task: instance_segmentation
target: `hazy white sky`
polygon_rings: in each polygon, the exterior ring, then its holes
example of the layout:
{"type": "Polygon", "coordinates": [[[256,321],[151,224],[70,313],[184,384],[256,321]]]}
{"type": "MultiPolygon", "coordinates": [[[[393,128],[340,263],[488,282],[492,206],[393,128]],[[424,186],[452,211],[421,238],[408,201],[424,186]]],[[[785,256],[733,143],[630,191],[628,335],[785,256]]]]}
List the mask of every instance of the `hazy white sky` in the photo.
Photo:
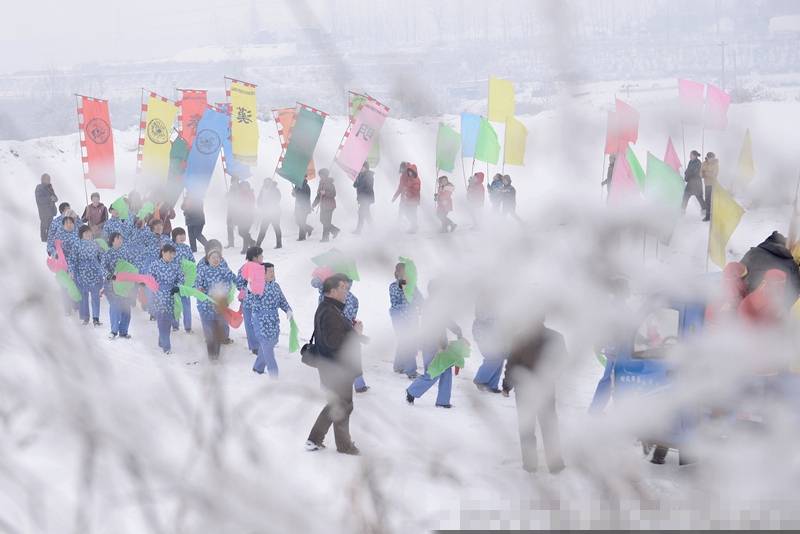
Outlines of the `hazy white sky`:
{"type": "MultiPolygon", "coordinates": [[[[0,22],[0,73],[24,69],[56,68],[81,63],[99,61],[129,61],[170,56],[182,49],[211,44],[234,43],[243,33],[248,37],[253,27],[250,21],[254,8],[258,19],[258,27],[267,28],[294,24],[291,12],[283,0],[4,0],[4,12],[0,22]]],[[[310,0],[309,4],[321,7],[327,0],[310,0]]]]}

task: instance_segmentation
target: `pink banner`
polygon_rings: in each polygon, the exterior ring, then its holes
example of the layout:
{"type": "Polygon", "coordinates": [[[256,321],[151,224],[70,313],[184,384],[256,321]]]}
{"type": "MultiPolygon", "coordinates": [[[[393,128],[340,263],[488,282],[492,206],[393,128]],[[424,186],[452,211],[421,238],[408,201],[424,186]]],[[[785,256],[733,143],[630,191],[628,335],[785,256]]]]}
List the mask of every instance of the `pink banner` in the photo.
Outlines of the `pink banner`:
{"type": "Polygon", "coordinates": [[[373,100],[364,103],[351,122],[335,160],[340,168],[354,180],[360,171],[369,154],[371,148],[388,114],[388,108],[373,100]]]}
{"type": "Polygon", "coordinates": [[[638,140],[639,116],[639,112],[634,108],[628,104],[616,98],[616,115],[620,141],[634,143],[638,140]]]}
{"type": "Polygon", "coordinates": [[[706,104],[704,122],[705,128],[713,130],[722,130],[726,129],[728,123],[727,118],[727,113],[731,99],[730,95],[721,89],[711,84],[708,84],[706,99],[706,104]]]}
{"type": "Polygon", "coordinates": [[[664,158],[664,162],[680,174],[681,163],[677,153],[672,142],[671,137],[669,137],[664,158]]]}
{"type": "Polygon", "coordinates": [[[700,123],[704,107],[705,84],[685,79],[678,79],[678,91],[681,108],[681,115],[683,122],[690,123],[700,123]]]}
{"type": "Polygon", "coordinates": [[[608,112],[607,117],[607,129],[604,153],[608,155],[615,154],[625,147],[626,143],[620,139],[618,122],[618,117],[616,112],[608,112]]]}
{"type": "Polygon", "coordinates": [[[616,157],[608,198],[608,204],[618,204],[628,199],[635,198],[639,192],[639,188],[636,182],[624,151],[622,151],[616,157]]]}
{"type": "Polygon", "coordinates": [[[259,263],[250,261],[245,264],[241,269],[242,276],[249,282],[251,292],[258,295],[262,295],[265,287],[265,269],[263,265],[259,263]]]}

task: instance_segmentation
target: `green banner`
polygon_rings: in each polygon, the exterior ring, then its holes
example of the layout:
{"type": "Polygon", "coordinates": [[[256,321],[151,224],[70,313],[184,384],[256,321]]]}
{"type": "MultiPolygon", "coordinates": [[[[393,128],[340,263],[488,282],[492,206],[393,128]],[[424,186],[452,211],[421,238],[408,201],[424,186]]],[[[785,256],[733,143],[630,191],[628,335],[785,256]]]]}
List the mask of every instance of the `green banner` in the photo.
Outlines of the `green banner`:
{"type": "Polygon", "coordinates": [[[461,141],[460,134],[444,123],[440,123],[437,135],[436,150],[436,156],[437,168],[449,172],[454,172],[456,159],[459,153],[461,141]]]}
{"type": "Polygon", "coordinates": [[[475,159],[481,161],[492,164],[497,164],[499,159],[500,150],[500,146],[496,132],[487,119],[481,118],[476,147],[475,148],[475,159]]]}
{"type": "Polygon", "coordinates": [[[325,119],[322,115],[313,112],[305,108],[300,108],[291,134],[291,138],[280,167],[277,172],[281,176],[295,185],[301,185],[319,138],[325,119]]]}

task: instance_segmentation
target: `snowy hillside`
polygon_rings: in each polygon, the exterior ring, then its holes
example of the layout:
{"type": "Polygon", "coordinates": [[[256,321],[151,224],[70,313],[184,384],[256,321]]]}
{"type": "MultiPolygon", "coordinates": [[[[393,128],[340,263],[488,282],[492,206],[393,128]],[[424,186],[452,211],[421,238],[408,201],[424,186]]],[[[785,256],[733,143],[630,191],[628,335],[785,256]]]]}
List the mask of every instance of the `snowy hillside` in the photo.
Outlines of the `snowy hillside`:
{"type": "MultiPolygon", "coordinates": [[[[592,351],[594,342],[620,311],[608,306],[604,281],[613,272],[628,274],[637,295],[657,290],[684,290],[688,280],[705,271],[708,229],[694,204],[679,223],[670,247],[648,241],[643,260],[640,232],[662,222],[643,209],[610,211],[601,200],[605,111],[613,100],[571,99],[565,94],[552,111],[520,117],[529,130],[525,167],[505,167],[517,187],[521,225],[489,218],[482,229],[473,231],[465,205],[463,175],[472,172],[471,159],[450,176],[456,185],[455,234],[439,235],[434,210],[435,135],[439,119],[458,128],[457,116],[413,120],[389,119],[381,134],[382,158],[376,172],[375,228],[365,236],[354,236],[355,194],[348,179],[330,164],[346,123],[342,116],[327,119],[315,156],[316,166],[333,168],[338,192],[334,221],[344,232],[332,245],[357,257],[361,280],[353,286],[370,343],[364,350],[364,376],[372,389],[356,396],[350,430],[363,456],[348,458],[331,450],[306,453],[302,444],[324,400],[316,373],[288,351],[288,326],[284,320],[277,350],[280,379],[253,374],[243,331],[235,331],[219,366],[208,365],[196,310],[194,333],[172,333],[174,355],[166,357],[157,349],[156,328],[139,309],[135,311],[130,340],[107,340],[107,327],[85,327],[63,315],[54,278],[46,269],[32,191],[42,172],[50,173],[58,197],[82,211],[85,198],[76,135],[0,142],[1,203],[7,219],[2,274],[9,316],[0,333],[8,364],[0,369],[0,410],[7,437],[0,441],[0,467],[14,476],[0,477],[0,526],[14,532],[418,532],[446,528],[729,527],[750,511],[754,526],[795,526],[796,473],[769,459],[769,451],[751,452],[748,464],[727,456],[690,472],[676,465],[654,466],[643,460],[633,431],[649,414],[619,411],[626,418],[590,418],[585,412],[602,371],[592,351]],[[548,325],[565,333],[571,357],[563,365],[557,397],[567,469],[559,475],[525,473],[521,468],[514,399],[479,392],[471,381],[482,357],[475,347],[465,369],[454,379],[453,410],[435,409],[432,391],[411,407],[404,402],[408,379],[391,371],[394,348],[387,291],[398,256],[413,257],[419,268],[421,289],[436,276],[449,280],[445,307],[469,337],[474,308],[487,289],[503,306],[511,329],[542,311],[548,325]],[[421,234],[406,234],[391,200],[401,160],[416,162],[424,185],[421,234]],[[775,496],[775,487],[782,490],[778,520],[752,503],[775,496]],[[746,484],[756,467],[768,475],[746,484]],[[695,512],[691,516],[668,512],[674,508],[695,512]]],[[[757,179],[737,196],[748,209],[728,248],[735,260],[775,229],[787,231],[791,196],[800,169],[792,133],[800,119],[800,101],[733,105],[727,131],[702,133],[697,126],[685,126],[686,150],[714,150],[721,161],[721,181],[731,183],[745,130],[752,132],[757,179]]],[[[284,249],[271,250],[272,234],[267,234],[265,249],[305,338],[310,337],[317,293],[310,285],[311,257],[331,248],[319,241],[320,225],[308,242],[296,243],[290,186],[281,179],[284,249]]],[[[642,112],[640,138],[634,149],[643,164],[648,150],[661,159],[670,135],[683,161],[682,126],[674,119],[674,85],[659,98],[630,99],[642,112]]],[[[105,204],[145,184],[137,182],[135,167],[138,130],[114,131],[118,182],[115,191],[99,191],[105,204]]],[[[225,241],[225,179],[218,166],[206,199],[206,235],[225,241]]],[[[262,122],[259,161],[253,184],[272,174],[280,151],[274,124],[262,122]]],[[[244,261],[237,249],[225,249],[225,257],[235,271],[244,261]]],[[[474,170],[492,174],[500,169],[477,163],[474,170]]],[[[743,333],[740,350],[753,346],[743,333]]]]}

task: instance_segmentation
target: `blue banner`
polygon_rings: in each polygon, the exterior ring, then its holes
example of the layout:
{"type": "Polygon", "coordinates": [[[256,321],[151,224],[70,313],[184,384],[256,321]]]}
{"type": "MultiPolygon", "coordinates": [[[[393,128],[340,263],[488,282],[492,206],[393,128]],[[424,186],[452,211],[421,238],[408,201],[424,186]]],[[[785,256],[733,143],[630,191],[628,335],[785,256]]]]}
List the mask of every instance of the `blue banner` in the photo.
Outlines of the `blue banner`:
{"type": "Polygon", "coordinates": [[[479,115],[468,113],[461,113],[461,133],[462,157],[474,157],[481,122],[481,118],[479,115]]]}

